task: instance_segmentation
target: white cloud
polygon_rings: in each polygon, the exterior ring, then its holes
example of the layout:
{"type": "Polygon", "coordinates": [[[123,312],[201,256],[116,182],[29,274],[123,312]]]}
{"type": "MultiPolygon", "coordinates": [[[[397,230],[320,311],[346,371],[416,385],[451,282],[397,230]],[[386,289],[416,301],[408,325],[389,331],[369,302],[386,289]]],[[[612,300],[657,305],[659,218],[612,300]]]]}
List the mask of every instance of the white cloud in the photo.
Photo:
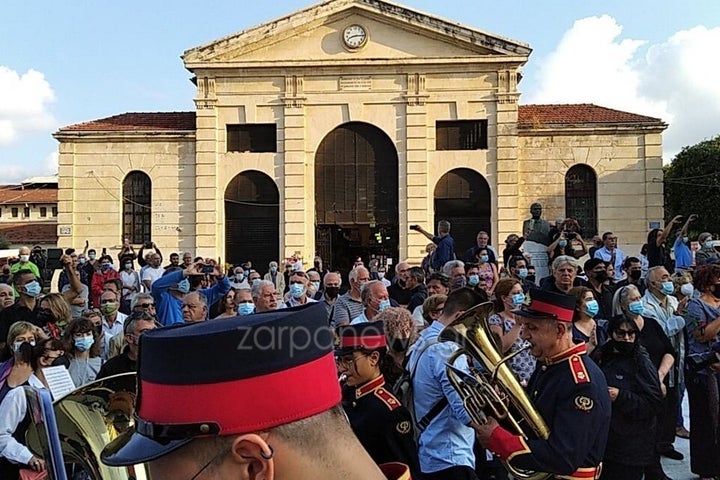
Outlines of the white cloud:
{"type": "Polygon", "coordinates": [[[537,88],[526,94],[526,103],[593,103],[608,107],[661,118],[670,125],[664,136],[665,161],[669,161],[683,146],[692,144],[720,133],[720,82],[716,81],[720,74],[720,63],[714,61],[708,53],[720,50],[720,28],[709,29],[703,26],[675,33],[663,43],[648,45],[646,41],[621,38],[622,28],[610,15],[579,19],[565,34],[555,50],[540,62],[537,88]]]}
{"type": "Polygon", "coordinates": [[[42,162],[29,162],[24,165],[20,165],[12,163],[2,163],[2,184],[17,184],[28,178],[38,176],[48,176],[57,175],[58,171],[58,162],[59,154],[56,150],[46,156],[42,162]]]}
{"type": "Polygon", "coordinates": [[[18,139],[23,133],[36,131],[51,130],[57,122],[47,108],[55,99],[55,95],[49,83],[41,72],[31,69],[22,75],[8,67],[0,65],[0,145],[8,145],[18,139]]]}

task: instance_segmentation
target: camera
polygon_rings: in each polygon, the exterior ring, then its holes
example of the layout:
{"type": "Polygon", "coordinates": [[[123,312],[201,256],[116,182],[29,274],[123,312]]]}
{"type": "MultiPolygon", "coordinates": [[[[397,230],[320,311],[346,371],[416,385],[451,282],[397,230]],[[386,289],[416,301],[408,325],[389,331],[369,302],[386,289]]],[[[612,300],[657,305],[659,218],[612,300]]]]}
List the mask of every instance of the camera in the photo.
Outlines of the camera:
{"type": "Polygon", "coordinates": [[[569,230],[565,230],[564,233],[567,239],[572,239],[576,238],[577,234],[574,232],[569,230]]]}
{"type": "Polygon", "coordinates": [[[214,265],[208,264],[203,264],[201,269],[201,273],[206,274],[210,274],[214,273],[215,269],[214,265]]]}
{"type": "Polygon", "coordinates": [[[143,243],[144,248],[148,249],[152,248],[152,243],[151,241],[147,241],[143,243]]]}
{"type": "Polygon", "coordinates": [[[410,230],[412,230],[419,231],[420,229],[419,225],[411,225],[409,226],[410,230]]]}
{"type": "Polygon", "coordinates": [[[688,355],[686,363],[691,370],[697,372],[706,368],[715,363],[720,362],[720,359],[717,354],[720,353],[720,343],[714,343],[711,347],[710,351],[688,355]]]}

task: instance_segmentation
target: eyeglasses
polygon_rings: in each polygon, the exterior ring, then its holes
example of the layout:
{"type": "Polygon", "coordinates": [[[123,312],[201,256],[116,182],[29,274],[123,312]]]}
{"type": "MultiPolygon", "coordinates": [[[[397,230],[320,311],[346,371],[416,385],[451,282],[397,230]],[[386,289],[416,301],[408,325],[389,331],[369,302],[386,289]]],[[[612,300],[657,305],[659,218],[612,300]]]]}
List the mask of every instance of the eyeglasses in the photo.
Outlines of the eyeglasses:
{"type": "Polygon", "coordinates": [[[349,368],[354,366],[355,362],[361,358],[369,356],[368,354],[363,354],[359,356],[336,357],[336,364],[345,368],[349,368]]]}
{"type": "Polygon", "coordinates": [[[633,337],[637,334],[637,330],[630,330],[616,329],[615,331],[614,329],[614,334],[619,337],[622,338],[629,337],[627,338],[633,337]]]}
{"type": "Polygon", "coordinates": [[[81,315],[84,316],[100,315],[101,313],[99,309],[95,308],[91,309],[87,309],[83,311],[82,311],[81,315]]]}
{"type": "Polygon", "coordinates": [[[137,304],[136,307],[137,307],[145,309],[156,306],[155,305],[155,303],[144,303],[140,304],[137,304]]]}

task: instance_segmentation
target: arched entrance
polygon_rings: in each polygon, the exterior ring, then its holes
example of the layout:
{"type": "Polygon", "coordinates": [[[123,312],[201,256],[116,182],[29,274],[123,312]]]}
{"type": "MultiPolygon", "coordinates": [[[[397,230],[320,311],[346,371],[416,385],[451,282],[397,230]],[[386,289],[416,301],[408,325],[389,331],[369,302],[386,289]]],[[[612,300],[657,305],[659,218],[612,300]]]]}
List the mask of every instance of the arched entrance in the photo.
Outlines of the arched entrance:
{"type": "Polygon", "coordinates": [[[398,259],[398,154],[392,141],[383,131],[372,125],[359,122],[351,122],[337,127],[327,135],[319,145],[315,158],[316,244],[317,254],[321,255],[328,266],[345,272],[350,268],[354,257],[361,256],[367,266],[373,258],[384,264],[389,257],[396,263],[398,259]]]}
{"type": "Polygon", "coordinates": [[[454,238],[457,258],[463,260],[465,251],[475,244],[477,233],[482,230],[486,231],[492,238],[491,225],[491,197],[490,188],[484,177],[476,171],[466,168],[459,168],[450,171],[441,177],[434,190],[434,201],[435,223],[444,219],[451,222],[451,234],[454,238]]]}
{"type": "Polygon", "coordinates": [[[256,171],[246,171],[235,176],[225,190],[225,261],[235,265],[250,259],[253,263],[253,267],[264,273],[270,261],[279,261],[279,193],[275,182],[266,174],[256,171]]]}

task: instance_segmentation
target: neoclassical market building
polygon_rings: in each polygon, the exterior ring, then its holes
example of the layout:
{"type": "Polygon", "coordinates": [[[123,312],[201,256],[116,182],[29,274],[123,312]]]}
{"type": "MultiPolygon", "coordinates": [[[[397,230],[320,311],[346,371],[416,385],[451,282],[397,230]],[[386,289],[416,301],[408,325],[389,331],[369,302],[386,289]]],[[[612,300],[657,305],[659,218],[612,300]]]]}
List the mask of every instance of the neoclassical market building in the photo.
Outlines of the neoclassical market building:
{"type": "Polygon", "coordinates": [[[668,126],[659,119],[588,104],[556,105],[520,105],[521,70],[532,50],[527,44],[381,0],[331,0],[186,51],[182,58],[197,87],[194,112],[129,113],[64,127],[54,134],[60,144],[58,234],[60,247],[81,246],[88,238],[94,246],[119,246],[125,237],[138,244],[151,239],[165,251],[190,251],[232,262],[253,258],[262,270],[268,260],[299,256],[307,263],[317,253],[344,270],[350,256],[379,257],[394,263],[400,258],[420,259],[428,240],[408,228],[417,223],[430,230],[437,219],[450,219],[459,253],[472,245],[478,229],[490,232],[492,244],[499,245],[509,233],[519,233],[532,202],[542,202],[547,220],[569,215],[578,219],[587,238],[598,231],[613,230],[626,250],[637,251],[651,223],[663,218],[662,161],[662,131],[668,126]]]}

